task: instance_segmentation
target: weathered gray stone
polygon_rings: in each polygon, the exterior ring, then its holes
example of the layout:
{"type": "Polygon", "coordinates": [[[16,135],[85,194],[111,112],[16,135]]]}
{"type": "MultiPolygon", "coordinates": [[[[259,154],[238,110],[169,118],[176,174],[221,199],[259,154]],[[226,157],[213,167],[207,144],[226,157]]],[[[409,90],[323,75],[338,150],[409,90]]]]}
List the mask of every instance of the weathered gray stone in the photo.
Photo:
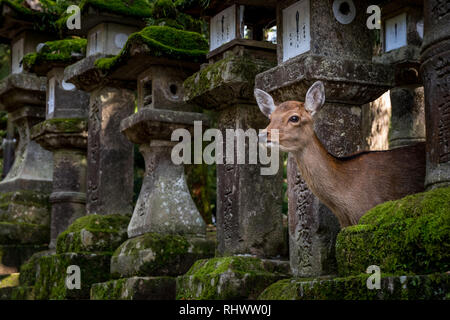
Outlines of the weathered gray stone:
{"type": "Polygon", "coordinates": [[[13,74],[2,81],[0,85],[0,100],[4,107],[9,112],[9,116],[19,131],[20,140],[16,150],[16,158],[13,166],[7,176],[0,184],[0,191],[5,192],[19,190],[37,190],[47,192],[51,192],[52,176],[52,156],[50,152],[46,151],[33,141],[30,140],[30,130],[32,126],[43,120],[45,116],[45,93],[46,87],[45,83],[46,79],[26,74],[13,74]]]}
{"type": "Polygon", "coordinates": [[[448,5],[445,1],[433,0],[426,0],[424,8],[424,16],[425,27],[424,42],[422,48],[421,62],[422,60],[421,72],[423,79],[425,94],[426,125],[427,141],[427,172],[425,184],[427,188],[432,188],[450,185],[450,118],[449,114],[450,106],[450,98],[449,94],[450,90],[450,40],[449,36],[450,24],[450,13],[448,5]]]}
{"type": "Polygon", "coordinates": [[[91,92],[89,122],[88,158],[87,181],[88,186],[87,193],[87,214],[122,214],[129,215],[132,211],[133,181],[133,145],[120,132],[120,121],[134,112],[134,93],[126,89],[111,87],[102,87],[91,92]]]}
{"type": "Polygon", "coordinates": [[[303,180],[299,172],[295,158],[290,154],[288,162],[288,173],[289,229],[289,249],[291,270],[293,275],[300,277],[305,277],[317,275],[324,275],[336,273],[337,268],[335,257],[335,241],[340,229],[339,223],[333,213],[314,196],[303,180]]]}
{"type": "Polygon", "coordinates": [[[176,292],[176,279],[171,277],[134,277],[117,280],[113,280],[105,283],[94,284],[91,289],[91,300],[175,300],[176,292]]]}
{"type": "MultiPolygon", "coordinates": [[[[217,169],[217,221],[218,253],[222,255],[245,254],[257,255],[261,257],[274,257],[285,254],[286,245],[284,241],[281,212],[282,198],[282,170],[273,176],[264,176],[260,174],[261,165],[218,164],[217,169]]],[[[274,65],[271,61],[254,58],[245,55],[239,51],[226,52],[224,59],[209,65],[186,80],[184,84],[187,101],[197,103],[204,108],[218,110],[218,126],[224,136],[227,129],[262,129],[266,127],[268,122],[258,110],[253,95],[255,75],[274,65]]],[[[246,141],[246,150],[248,150],[248,141],[246,141]]]]}
{"type": "Polygon", "coordinates": [[[233,300],[256,299],[263,290],[272,283],[289,276],[289,267],[287,261],[263,260],[252,257],[234,256],[197,261],[193,267],[184,275],[177,278],[177,299],[188,300],[233,300]]]}
{"type": "Polygon", "coordinates": [[[43,147],[53,152],[53,191],[49,198],[52,205],[51,234],[51,238],[50,247],[55,249],[57,236],[78,218],[86,214],[86,176],[87,164],[86,157],[87,135],[87,121],[83,119],[52,119],[44,122],[34,127],[32,133],[33,139],[43,147]]]}
{"type": "Polygon", "coordinates": [[[403,86],[394,88],[390,90],[391,103],[392,107],[392,112],[389,136],[389,147],[392,148],[401,147],[414,144],[425,141],[426,137],[425,126],[425,118],[424,95],[423,86],[412,85],[410,86],[403,86]]]}
{"type": "Polygon", "coordinates": [[[153,276],[177,276],[186,273],[196,260],[212,257],[214,255],[215,243],[201,238],[188,238],[177,235],[162,235],[155,233],[147,233],[145,234],[128,240],[119,247],[115,252],[111,260],[111,273],[114,277],[153,276]]]}
{"type": "Polygon", "coordinates": [[[204,237],[206,232],[206,226],[191,197],[187,184],[183,165],[175,165],[171,158],[172,149],[176,143],[170,141],[170,137],[174,129],[181,128],[193,129],[194,121],[200,121],[208,119],[200,114],[178,112],[154,109],[143,109],[136,114],[124,120],[121,127],[123,131],[132,142],[141,144],[140,150],[144,157],[146,164],[146,172],[142,188],[128,230],[129,237],[135,237],[150,232],[155,232],[161,234],[177,234],[191,236],[204,237]]]}

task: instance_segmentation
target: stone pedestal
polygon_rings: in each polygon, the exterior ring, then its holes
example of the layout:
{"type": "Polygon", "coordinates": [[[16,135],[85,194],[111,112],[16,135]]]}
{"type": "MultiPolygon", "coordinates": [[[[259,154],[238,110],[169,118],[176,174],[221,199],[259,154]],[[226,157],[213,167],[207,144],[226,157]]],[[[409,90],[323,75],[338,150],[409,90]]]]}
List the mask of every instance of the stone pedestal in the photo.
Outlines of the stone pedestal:
{"type": "Polygon", "coordinates": [[[94,65],[95,60],[99,58],[99,54],[88,57],[65,69],[65,81],[73,83],[79,89],[90,92],[88,132],[89,136],[87,152],[88,156],[87,181],[87,213],[104,215],[115,214],[130,215],[132,211],[133,181],[133,146],[120,132],[120,121],[133,113],[135,106],[135,97],[132,91],[118,83],[114,84],[108,82],[94,65]]]}
{"type": "Polygon", "coordinates": [[[175,165],[171,158],[172,148],[177,144],[170,141],[172,132],[177,129],[189,129],[193,131],[194,120],[207,122],[208,118],[201,114],[171,111],[145,108],[122,122],[121,129],[131,142],[140,144],[140,149],[145,159],[146,165],[146,171],[142,188],[128,230],[128,234],[130,238],[151,232],[161,234],[177,234],[194,237],[205,237],[206,231],[206,226],[191,197],[186,181],[183,165],[175,165]]]}
{"type": "Polygon", "coordinates": [[[450,81],[450,13],[447,1],[429,0],[425,0],[424,12],[425,32],[421,58],[422,62],[421,71],[423,79],[425,94],[426,125],[427,139],[427,165],[426,188],[432,188],[450,185],[450,81]]]}
{"type": "Polygon", "coordinates": [[[86,176],[87,164],[86,157],[87,135],[87,121],[84,119],[52,119],[44,122],[34,127],[32,132],[34,140],[46,149],[53,152],[54,165],[53,172],[53,187],[50,199],[52,206],[51,231],[51,239],[50,248],[56,247],[56,238],[62,232],[78,218],[83,217],[86,213],[86,176]]]}
{"type": "Polygon", "coordinates": [[[46,79],[27,74],[14,74],[3,80],[0,86],[0,99],[8,112],[11,119],[19,132],[20,140],[16,150],[16,158],[12,167],[8,175],[0,184],[0,192],[8,192],[18,190],[37,190],[47,192],[51,192],[52,176],[52,155],[30,139],[30,128],[45,118],[45,101],[46,79]]]}
{"type": "Polygon", "coordinates": [[[45,249],[49,242],[50,207],[49,198],[52,187],[53,161],[51,153],[43,149],[35,142],[31,140],[31,127],[45,119],[45,99],[46,79],[29,74],[12,74],[0,83],[0,101],[8,112],[9,118],[16,127],[19,133],[19,141],[16,151],[15,160],[7,176],[0,184],[1,203],[0,218],[0,249],[2,258],[0,262],[0,273],[17,272],[21,264],[27,260],[33,253],[45,249]]]}
{"type": "MultiPolygon", "coordinates": [[[[262,176],[260,171],[261,165],[250,165],[247,158],[246,164],[217,164],[217,224],[218,254],[223,255],[246,254],[255,255],[259,257],[273,257],[285,255],[285,248],[283,232],[281,207],[282,203],[282,172],[281,168],[275,176],[262,176]]],[[[249,57],[245,46],[234,47],[233,52],[225,52],[225,57],[217,62],[209,65],[186,80],[184,84],[186,95],[186,100],[198,104],[204,108],[218,110],[218,126],[225,138],[227,129],[241,129],[245,131],[249,129],[264,129],[269,123],[259,111],[253,96],[253,89],[254,79],[257,74],[273,66],[273,62],[249,57]]],[[[246,150],[248,150],[248,141],[246,140],[246,150]]]]}
{"type": "MultiPolygon", "coordinates": [[[[276,102],[280,103],[291,100],[304,101],[307,91],[314,82],[319,80],[324,83],[326,94],[326,104],[315,117],[314,129],[319,139],[330,153],[338,157],[346,156],[362,150],[364,145],[362,130],[362,113],[361,106],[376,99],[393,85],[394,76],[388,66],[371,63],[374,43],[373,33],[366,27],[366,15],[367,1],[350,1],[355,7],[348,6],[347,10],[342,6],[334,8],[332,1],[302,1],[307,9],[297,18],[305,28],[295,29],[295,10],[301,10],[294,6],[295,1],[278,1],[277,31],[278,35],[278,66],[256,76],[256,87],[270,93],[276,102]],[[296,47],[297,42],[304,45],[296,47]]],[[[319,276],[335,272],[334,243],[340,228],[336,218],[309,190],[300,175],[294,160],[290,157],[288,165],[289,229],[291,270],[295,276],[319,276]]]]}

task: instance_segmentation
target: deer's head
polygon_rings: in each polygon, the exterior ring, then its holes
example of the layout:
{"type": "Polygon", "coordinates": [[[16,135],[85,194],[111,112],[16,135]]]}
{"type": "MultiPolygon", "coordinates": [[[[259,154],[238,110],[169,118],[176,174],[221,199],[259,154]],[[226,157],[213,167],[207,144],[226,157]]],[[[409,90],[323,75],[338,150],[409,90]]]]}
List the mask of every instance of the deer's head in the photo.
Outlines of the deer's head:
{"type": "Polygon", "coordinates": [[[270,120],[270,124],[263,132],[260,136],[260,142],[269,147],[279,146],[281,151],[288,152],[293,152],[302,150],[307,145],[313,141],[314,132],[313,125],[313,117],[325,103],[325,90],[322,82],[318,81],[308,90],[304,103],[296,101],[288,101],[276,106],[272,97],[267,93],[258,89],[255,90],[255,96],[260,109],[270,120]],[[278,130],[279,136],[278,141],[272,140],[271,130],[278,130]]]}

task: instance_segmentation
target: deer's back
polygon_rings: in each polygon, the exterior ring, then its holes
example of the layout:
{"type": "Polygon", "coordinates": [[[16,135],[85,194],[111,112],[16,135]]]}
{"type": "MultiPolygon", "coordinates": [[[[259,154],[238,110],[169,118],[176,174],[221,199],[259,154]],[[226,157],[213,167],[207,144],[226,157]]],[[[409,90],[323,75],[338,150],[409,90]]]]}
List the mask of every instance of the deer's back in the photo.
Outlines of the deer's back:
{"type": "Polygon", "coordinates": [[[376,204],[388,201],[402,198],[410,194],[418,193],[424,191],[424,187],[426,170],[426,160],[425,143],[420,143],[415,145],[387,151],[378,151],[359,154],[348,158],[340,159],[344,163],[343,168],[352,178],[352,183],[354,190],[360,190],[376,204]]]}

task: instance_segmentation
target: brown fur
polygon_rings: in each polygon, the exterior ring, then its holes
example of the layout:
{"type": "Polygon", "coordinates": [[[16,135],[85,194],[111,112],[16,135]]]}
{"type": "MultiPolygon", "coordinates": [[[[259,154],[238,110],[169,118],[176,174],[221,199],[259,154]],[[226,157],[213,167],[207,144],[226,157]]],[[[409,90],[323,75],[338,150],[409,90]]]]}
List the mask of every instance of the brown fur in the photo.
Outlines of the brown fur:
{"type": "Polygon", "coordinates": [[[267,129],[267,137],[270,142],[270,130],[279,129],[279,142],[281,150],[293,153],[301,173],[312,192],[326,205],[330,208],[337,217],[342,227],[353,225],[357,224],[362,215],[375,206],[384,202],[401,198],[407,195],[423,191],[425,174],[425,144],[420,144],[413,146],[378,152],[366,152],[343,158],[337,158],[328,153],[316,135],[313,129],[313,118],[301,102],[290,101],[279,105],[270,117],[271,122],[267,129]],[[300,116],[300,123],[289,122],[289,118],[294,115],[300,116]]]}

